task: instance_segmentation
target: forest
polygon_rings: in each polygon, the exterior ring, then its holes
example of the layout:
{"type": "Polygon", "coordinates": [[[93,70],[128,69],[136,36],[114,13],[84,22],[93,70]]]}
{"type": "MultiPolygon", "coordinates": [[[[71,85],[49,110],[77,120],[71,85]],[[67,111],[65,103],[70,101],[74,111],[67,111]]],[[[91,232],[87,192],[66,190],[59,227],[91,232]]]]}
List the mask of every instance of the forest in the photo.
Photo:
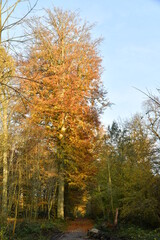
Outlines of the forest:
{"type": "Polygon", "coordinates": [[[102,38],[94,39],[91,34],[93,26],[82,20],[76,12],[64,11],[58,8],[46,9],[43,16],[28,17],[29,13],[33,11],[35,5],[29,5],[29,10],[20,20],[10,18],[22,0],[13,1],[13,5],[8,5],[8,1],[1,1],[0,0],[0,236],[0,240],[15,239],[50,239],[45,236],[52,228],[65,228],[67,221],[80,218],[92,219],[96,225],[110,230],[117,228],[127,232],[128,238],[122,239],[160,239],[160,150],[159,146],[160,134],[160,106],[159,89],[156,96],[148,93],[143,93],[146,97],[143,106],[144,111],[127,120],[119,122],[114,121],[111,125],[104,127],[100,120],[104,111],[112,105],[112,99],[108,99],[108,94],[103,85],[101,77],[103,71],[101,54],[99,48],[102,38]],[[11,34],[16,30],[23,31],[22,35],[11,34]],[[20,237],[20,231],[24,231],[26,235],[20,237]],[[40,236],[42,228],[46,234],[40,236]]]}

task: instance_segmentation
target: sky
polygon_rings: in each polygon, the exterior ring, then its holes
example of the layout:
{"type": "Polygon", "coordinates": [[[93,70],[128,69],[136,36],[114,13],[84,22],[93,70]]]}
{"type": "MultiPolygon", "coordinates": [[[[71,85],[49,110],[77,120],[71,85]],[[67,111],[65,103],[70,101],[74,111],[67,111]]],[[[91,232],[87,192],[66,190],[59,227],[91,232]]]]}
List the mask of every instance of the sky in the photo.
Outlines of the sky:
{"type": "Polygon", "coordinates": [[[157,93],[156,89],[160,87],[160,0],[79,0],[39,0],[37,7],[37,9],[58,7],[64,10],[79,11],[82,20],[86,20],[90,23],[96,23],[95,27],[92,31],[92,38],[103,37],[103,42],[100,47],[100,53],[103,60],[102,64],[104,68],[102,78],[105,89],[108,91],[108,97],[111,103],[113,103],[112,107],[105,110],[105,112],[101,119],[104,125],[112,124],[113,120],[122,121],[131,118],[136,113],[143,112],[142,104],[146,99],[145,95],[134,88],[137,88],[145,92],[157,93]]]}

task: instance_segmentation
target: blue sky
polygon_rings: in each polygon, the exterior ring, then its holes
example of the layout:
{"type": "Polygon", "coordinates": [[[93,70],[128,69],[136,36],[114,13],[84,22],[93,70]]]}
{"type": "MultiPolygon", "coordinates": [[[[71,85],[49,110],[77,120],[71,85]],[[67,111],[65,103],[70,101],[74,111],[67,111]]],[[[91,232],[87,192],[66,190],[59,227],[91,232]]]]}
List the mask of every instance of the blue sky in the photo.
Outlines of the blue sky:
{"type": "Polygon", "coordinates": [[[54,6],[73,11],[78,10],[82,19],[87,20],[91,23],[96,22],[96,26],[92,33],[94,38],[95,37],[103,36],[104,40],[100,48],[101,55],[103,58],[103,66],[105,70],[102,77],[105,88],[108,90],[108,96],[110,100],[114,104],[111,109],[106,110],[102,119],[105,126],[112,123],[113,120],[117,120],[129,118],[138,112],[142,112],[142,102],[146,99],[144,95],[133,88],[135,87],[140,89],[145,92],[147,89],[153,93],[160,87],[159,80],[160,82],[160,1],[156,0],[52,0],[39,0],[37,8],[51,8],[54,6]]]}

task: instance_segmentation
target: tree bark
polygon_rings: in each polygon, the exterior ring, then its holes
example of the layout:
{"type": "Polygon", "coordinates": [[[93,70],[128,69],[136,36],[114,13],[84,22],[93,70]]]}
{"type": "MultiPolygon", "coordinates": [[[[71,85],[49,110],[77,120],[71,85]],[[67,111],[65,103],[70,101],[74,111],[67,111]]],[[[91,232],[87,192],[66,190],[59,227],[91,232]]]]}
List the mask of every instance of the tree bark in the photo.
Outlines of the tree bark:
{"type": "Polygon", "coordinates": [[[57,218],[62,219],[64,219],[64,178],[63,171],[62,171],[59,178],[58,192],[58,196],[57,209],[57,218]]]}
{"type": "Polygon", "coordinates": [[[7,191],[8,175],[8,168],[7,155],[8,135],[7,117],[7,99],[5,99],[6,102],[4,103],[3,108],[3,137],[4,135],[3,144],[3,185],[2,202],[2,213],[4,220],[7,216],[7,191]]]}
{"type": "Polygon", "coordinates": [[[116,212],[114,222],[114,227],[116,227],[118,223],[118,208],[116,208],[116,212]]]}
{"type": "Polygon", "coordinates": [[[108,175],[109,180],[108,178],[109,182],[109,186],[110,200],[111,202],[112,214],[114,218],[114,211],[113,200],[112,187],[112,182],[110,168],[110,163],[108,158],[108,173],[109,177],[108,175]]]}
{"type": "Polygon", "coordinates": [[[1,47],[2,37],[2,0],[0,0],[0,45],[1,47]]]}

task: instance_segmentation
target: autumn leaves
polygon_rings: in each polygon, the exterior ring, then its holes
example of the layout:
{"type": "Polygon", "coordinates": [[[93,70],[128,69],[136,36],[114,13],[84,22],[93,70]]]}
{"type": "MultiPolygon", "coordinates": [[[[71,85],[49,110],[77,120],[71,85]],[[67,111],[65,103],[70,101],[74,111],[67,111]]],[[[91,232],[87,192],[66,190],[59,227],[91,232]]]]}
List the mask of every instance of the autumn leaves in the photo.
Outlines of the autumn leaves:
{"type": "Polygon", "coordinates": [[[90,35],[90,28],[87,24],[81,25],[75,14],[55,9],[54,12],[48,11],[44,22],[41,23],[39,28],[39,23],[32,26],[33,41],[30,47],[30,53],[27,58],[23,61],[22,68],[22,72],[26,78],[30,79],[34,76],[34,81],[25,81],[22,85],[22,89],[31,101],[31,105],[27,103],[29,106],[29,113],[30,117],[36,126],[44,130],[46,133],[45,137],[51,146],[50,151],[54,151],[56,164],[57,172],[60,177],[58,187],[58,210],[60,219],[64,217],[64,191],[65,181],[74,182],[74,178],[77,179],[77,184],[87,178],[89,166],[94,159],[94,142],[96,138],[96,132],[99,126],[99,110],[104,101],[105,93],[100,90],[102,85],[100,77],[101,69],[101,60],[97,53],[97,42],[92,41],[90,35]]]}
{"type": "MultiPolygon", "coordinates": [[[[19,138],[23,137],[24,147],[28,141],[29,153],[17,143],[18,148],[14,153],[12,167],[16,166],[17,172],[14,177],[14,185],[18,187],[18,197],[16,203],[11,203],[16,212],[18,206],[23,209],[26,204],[31,216],[34,208],[35,215],[36,217],[41,207],[45,211],[44,205],[39,202],[46,202],[50,219],[50,214],[63,219],[65,206],[65,196],[72,192],[72,188],[77,189],[77,192],[81,192],[79,199],[83,199],[83,194],[86,193],[86,187],[88,179],[95,171],[94,161],[96,154],[96,142],[97,134],[100,124],[99,117],[103,107],[108,104],[101,80],[101,59],[98,53],[98,47],[100,40],[92,41],[90,33],[92,28],[86,23],[82,23],[77,15],[68,11],[63,12],[61,9],[54,9],[53,11],[47,10],[41,20],[35,18],[27,22],[27,26],[30,36],[26,49],[18,59],[16,73],[17,77],[18,91],[22,97],[17,102],[17,106],[11,119],[19,129],[20,134],[19,138]],[[32,196],[34,200],[33,210],[30,203],[25,202],[32,199],[25,196],[32,196]],[[49,172],[48,177],[44,177],[42,172],[49,172]],[[52,182],[52,189],[46,182],[52,182]],[[31,184],[32,188],[29,191],[28,184],[31,184]],[[29,129],[33,129],[30,136],[29,129]],[[51,168],[54,174],[52,175],[50,170],[51,168]]],[[[10,194],[7,189],[9,172],[7,167],[6,181],[3,173],[3,179],[6,185],[3,186],[5,204],[7,204],[7,198],[10,194]]],[[[3,170],[5,169],[5,165],[9,163],[9,147],[6,153],[5,164],[3,163],[3,170]]]]}

